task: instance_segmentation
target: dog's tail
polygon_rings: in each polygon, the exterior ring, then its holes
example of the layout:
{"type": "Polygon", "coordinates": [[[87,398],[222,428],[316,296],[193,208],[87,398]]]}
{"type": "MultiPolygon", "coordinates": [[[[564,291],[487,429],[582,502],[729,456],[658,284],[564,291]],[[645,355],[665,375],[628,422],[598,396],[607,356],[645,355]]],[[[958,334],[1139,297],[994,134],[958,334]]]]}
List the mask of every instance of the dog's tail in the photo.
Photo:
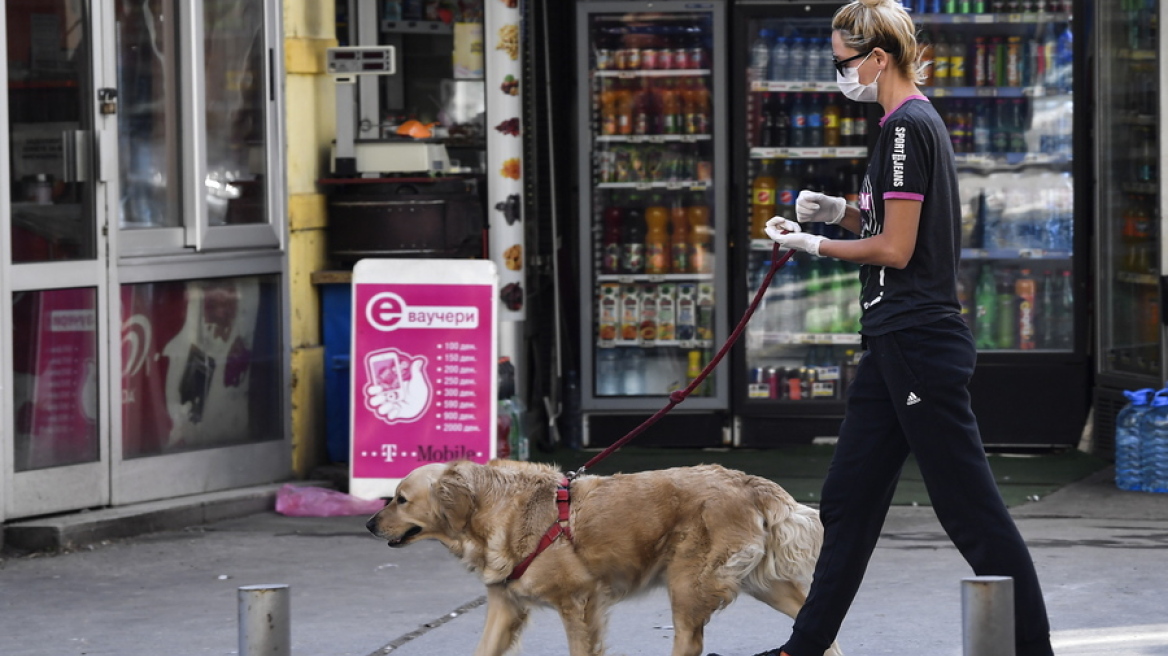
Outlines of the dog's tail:
{"type": "Polygon", "coordinates": [[[765,555],[750,576],[755,582],[762,583],[767,581],[784,580],[796,581],[809,585],[822,544],[823,530],[818,512],[814,509],[798,503],[784,490],[772,482],[766,481],[769,485],[763,484],[756,487],[756,506],[761,514],[764,527],[765,555]]]}

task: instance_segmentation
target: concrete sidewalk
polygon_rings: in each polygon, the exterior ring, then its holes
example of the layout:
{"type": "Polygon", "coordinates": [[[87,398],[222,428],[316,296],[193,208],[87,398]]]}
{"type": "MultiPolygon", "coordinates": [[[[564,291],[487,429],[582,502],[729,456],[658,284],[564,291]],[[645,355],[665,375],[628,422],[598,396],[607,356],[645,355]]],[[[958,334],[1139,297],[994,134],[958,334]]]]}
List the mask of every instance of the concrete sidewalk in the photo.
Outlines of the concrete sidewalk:
{"type": "MultiPolygon", "coordinates": [[[[364,531],[364,517],[303,519],[262,512],[199,526],[101,542],[58,554],[0,559],[0,653],[8,656],[237,654],[237,588],[244,585],[283,583],[291,586],[293,653],[299,656],[452,655],[472,653],[485,617],[482,585],[437,543],[422,543],[393,551],[364,531]]],[[[1168,546],[1168,496],[1117,491],[1105,470],[1013,512],[1033,552],[1044,585],[1058,656],[1168,654],[1168,623],[1161,597],[1168,584],[1163,554],[1168,546]]],[[[848,656],[886,654],[905,656],[960,656],[961,650],[960,580],[971,574],[928,508],[894,507],[860,593],[839,638],[848,656]]],[[[788,634],[792,621],[745,596],[715,618],[707,631],[706,650],[739,656],[778,646],[788,634]]],[[[658,592],[617,606],[610,621],[609,653],[632,656],[669,654],[672,637],[668,600],[658,592]]],[[[557,614],[548,610],[534,612],[520,654],[566,654],[566,642],[557,614]]]]}

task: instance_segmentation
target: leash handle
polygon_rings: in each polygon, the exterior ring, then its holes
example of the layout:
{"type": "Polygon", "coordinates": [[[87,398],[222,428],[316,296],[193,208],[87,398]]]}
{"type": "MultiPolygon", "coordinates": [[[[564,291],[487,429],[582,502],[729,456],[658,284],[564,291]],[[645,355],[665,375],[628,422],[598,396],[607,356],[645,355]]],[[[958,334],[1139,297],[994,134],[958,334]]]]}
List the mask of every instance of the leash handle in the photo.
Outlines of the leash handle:
{"type": "Polygon", "coordinates": [[[569,479],[574,479],[622,447],[649,427],[687,398],[708,376],[740,337],[756,310],[777,271],[793,256],[795,250],[789,250],[780,257],[780,244],[774,243],[772,250],[772,264],[744,315],[721,348],[689,385],[685,389],[672,392],[668,404],[633,430],[595,456],[577,470],[568,474],[569,479]]]}

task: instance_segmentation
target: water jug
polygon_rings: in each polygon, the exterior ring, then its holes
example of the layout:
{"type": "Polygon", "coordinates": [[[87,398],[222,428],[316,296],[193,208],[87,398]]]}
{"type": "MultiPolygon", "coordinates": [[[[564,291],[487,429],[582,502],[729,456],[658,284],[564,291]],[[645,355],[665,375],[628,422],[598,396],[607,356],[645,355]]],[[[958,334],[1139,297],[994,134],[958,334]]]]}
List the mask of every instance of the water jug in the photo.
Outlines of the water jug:
{"type": "Polygon", "coordinates": [[[1141,451],[1141,420],[1151,407],[1151,400],[1156,391],[1150,388],[1123,392],[1130,402],[1120,410],[1116,417],[1115,442],[1115,456],[1116,484],[1119,489],[1139,491],[1142,485],[1141,451]]]}
{"type": "Polygon", "coordinates": [[[1145,414],[1142,424],[1140,459],[1142,471],[1142,489],[1149,492],[1168,493],[1168,389],[1162,389],[1156,393],[1152,401],[1152,408],[1145,414]]]}

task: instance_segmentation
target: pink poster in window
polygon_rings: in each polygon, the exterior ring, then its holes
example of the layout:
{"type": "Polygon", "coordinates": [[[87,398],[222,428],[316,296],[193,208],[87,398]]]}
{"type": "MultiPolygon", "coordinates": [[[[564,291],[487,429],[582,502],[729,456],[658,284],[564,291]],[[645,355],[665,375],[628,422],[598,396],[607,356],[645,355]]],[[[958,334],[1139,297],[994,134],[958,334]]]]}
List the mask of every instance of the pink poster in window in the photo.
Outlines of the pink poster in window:
{"type": "Polygon", "coordinates": [[[29,417],[27,449],[18,449],[17,470],[34,469],[98,460],[98,386],[96,292],[91,288],[40,291],[35,297],[38,302],[35,327],[35,341],[31,346],[34,380],[32,399],[24,408],[18,407],[18,416],[29,417]]]}
{"type": "Polygon", "coordinates": [[[496,330],[495,299],[497,279],[494,263],[478,260],[363,260],[353,269],[353,338],[351,368],[351,494],[368,498],[392,495],[398,481],[420,465],[463,459],[483,463],[494,456],[496,368],[496,330]]]}

